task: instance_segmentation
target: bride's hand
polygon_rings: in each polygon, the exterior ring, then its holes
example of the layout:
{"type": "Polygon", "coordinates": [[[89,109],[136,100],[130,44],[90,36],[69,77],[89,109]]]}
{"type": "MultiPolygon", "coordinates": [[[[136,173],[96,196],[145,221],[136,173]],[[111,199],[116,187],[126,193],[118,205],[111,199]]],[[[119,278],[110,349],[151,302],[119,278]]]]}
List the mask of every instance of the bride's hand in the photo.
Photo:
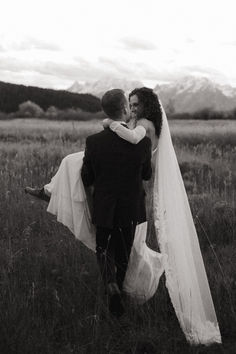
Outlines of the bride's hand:
{"type": "Polygon", "coordinates": [[[108,118],[107,118],[103,120],[102,123],[104,128],[105,128],[109,127],[112,122],[114,122],[112,119],[108,118]]]}

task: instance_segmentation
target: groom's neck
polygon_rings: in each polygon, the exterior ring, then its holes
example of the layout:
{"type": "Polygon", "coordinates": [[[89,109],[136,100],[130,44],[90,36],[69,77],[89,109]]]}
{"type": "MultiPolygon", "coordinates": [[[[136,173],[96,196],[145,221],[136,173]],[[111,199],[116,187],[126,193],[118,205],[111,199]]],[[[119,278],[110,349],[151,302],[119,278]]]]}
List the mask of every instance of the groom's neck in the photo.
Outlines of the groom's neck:
{"type": "Polygon", "coordinates": [[[125,121],[125,117],[124,119],[123,115],[122,115],[118,117],[117,116],[115,117],[110,116],[109,118],[115,121],[125,121]]]}

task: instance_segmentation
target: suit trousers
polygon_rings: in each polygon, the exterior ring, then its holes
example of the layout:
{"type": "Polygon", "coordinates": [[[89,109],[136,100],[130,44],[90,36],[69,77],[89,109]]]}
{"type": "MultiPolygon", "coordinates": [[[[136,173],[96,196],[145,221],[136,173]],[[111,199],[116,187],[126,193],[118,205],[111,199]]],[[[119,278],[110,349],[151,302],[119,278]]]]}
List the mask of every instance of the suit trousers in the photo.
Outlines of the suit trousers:
{"type": "Polygon", "coordinates": [[[122,227],[116,227],[112,229],[107,228],[103,227],[97,227],[96,236],[96,254],[98,263],[102,277],[104,283],[106,288],[108,283],[116,282],[122,291],[122,286],[125,276],[128,264],[130,254],[133,243],[136,225],[134,222],[130,222],[128,226],[122,227]]]}

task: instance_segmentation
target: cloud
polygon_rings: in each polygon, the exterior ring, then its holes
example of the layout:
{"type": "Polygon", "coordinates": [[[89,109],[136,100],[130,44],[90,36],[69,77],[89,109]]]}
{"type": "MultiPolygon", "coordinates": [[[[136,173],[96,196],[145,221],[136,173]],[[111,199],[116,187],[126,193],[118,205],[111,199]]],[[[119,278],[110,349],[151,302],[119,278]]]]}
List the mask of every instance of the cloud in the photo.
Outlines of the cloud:
{"type": "Polygon", "coordinates": [[[187,37],[185,41],[187,45],[188,44],[193,44],[197,42],[193,39],[189,37],[187,37]]]}
{"type": "Polygon", "coordinates": [[[4,46],[0,44],[0,52],[5,52],[6,50],[4,46]]]}
{"type": "MultiPolygon", "coordinates": [[[[91,62],[82,57],[76,57],[63,62],[60,58],[53,60],[38,60],[28,57],[24,59],[18,59],[12,56],[8,56],[4,53],[0,53],[0,76],[2,80],[20,83],[45,87],[52,87],[57,88],[68,87],[74,80],[83,81],[94,81],[105,78],[110,77],[118,79],[125,79],[134,81],[151,82],[155,83],[168,82],[181,79],[184,76],[192,75],[201,76],[206,76],[218,82],[225,82],[230,81],[223,73],[210,67],[194,65],[184,66],[177,66],[172,63],[168,63],[153,65],[145,62],[137,61],[132,62],[125,58],[121,57],[114,59],[104,56],[100,57],[95,61],[91,62]]],[[[236,78],[231,77],[230,79],[235,81],[236,78]]]]}
{"type": "Polygon", "coordinates": [[[77,65],[77,78],[85,81],[90,80],[94,80],[94,81],[103,77],[112,76],[118,78],[133,75],[134,71],[132,68],[132,64],[130,64],[126,61],[119,58],[117,60],[106,57],[100,57],[94,62],[90,62],[80,57],[75,58],[77,65]]]}
{"type": "Polygon", "coordinates": [[[99,65],[103,66],[105,71],[107,69],[108,69],[118,76],[125,77],[123,76],[134,74],[136,70],[134,65],[126,60],[122,58],[117,60],[106,57],[99,57],[98,60],[99,65]]]}
{"type": "Polygon", "coordinates": [[[111,77],[123,79],[124,78],[131,80],[153,79],[157,79],[159,74],[155,68],[151,68],[141,62],[132,63],[121,58],[116,60],[106,57],[99,57],[97,61],[92,62],[88,61],[82,57],[77,57],[69,62],[63,63],[54,61],[30,60],[17,59],[13,57],[1,55],[0,58],[0,73],[8,73],[10,78],[14,75],[22,75],[23,78],[34,74],[39,81],[40,76],[50,78],[56,81],[60,80],[71,81],[77,80],[80,81],[95,81],[107,77],[111,77]]]}
{"type": "Polygon", "coordinates": [[[32,49],[46,50],[53,51],[59,51],[61,50],[60,46],[52,42],[38,39],[34,38],[29,38],[28,41],[30,44],[32,49]]]}
{"type": "Polygon", "coordinates": [[[35,50],[41,50],[54,51],[58,51],[61,49],[60,46],[52,42],[44,40],[37,38],[29,37],[29,36],[23,40],[19,41],[14,41],[8,44],[8,50],[20,51],[35,50]]]}
{"type": "Polygon", "coordinates": [[[77,75],[78,69],[78,65],[77,65],[73,63],[65,63],[65,64],[49,61],[47,61],[39,64],[36,71],[44,75],[49,75],[62,78],[73,78],[77,75]]]}
{"type": "Polygon", "coordinates": [[[92,75],[97,75],[96,66],[92,66],[86,61],[78,63],[75,61],[64,63],[54,61],[46,60],[37,60],[28,58],[24,60],[22,59],[17,59],[11,56],[0,56],[0,71],[6,71],[10,73],[17,73],[34,72],[37,74],[52,76],[59,78],[66,79],[70,79],[81,78],[81,80],[85,79],[87,76],[92,77],[92,75]]]}
{"type": "Polygon", "coordinates": [[[17,59],[13,57],[7,56],[3,56],[1,57],[0,58],[0,70],[2,71],[6,71],[15,73],[17,72],[21,72],[25,70],[30,70],[30,68],[27,62],[17,59]]]}
{"type": "MultiPolygon", "coordinates": [[[[89,81],[94,81],[101,78],[109,75],[112,76],[118,76],[119,70],[115,68],[115,64],[108,65],[107,63],[100,60],[96,62],[91,62],[86,60],[82,58],[77,59],[70,62],[64,63],[57,62],[53,61],[48,61],[37,63],[32,63],[30,67],[37,72],[43,75],[49,75],[53,76],[57,78],[68,80],[89,81]]],[[[127,70],[123,69],[122,72],[127,74],[127,70]]]]}
{"type": "MultiPolygon", "coordinates": [[[[71,62],[63,63],[52,61],[20,60],[13,57],[7,56],[0,58],[0,72],[8,72],[10,77],[14,74],[21,75],[26,77],[34,73],[36,78],[45,77],[57,80],[74,81],[74,80],[83,81],[95,81],[109,76],[116,78],[143,81],[143,80],[162,81],[170,81],[179,77],[183,74],[183,70],[179,70],[173,69],[169,70],[162,67],[148,65],[143,62],[130,62],[124,58],[112,59],[108,57],[99,57],[97,61],[93,62],[88,61],[82,57],[76,57],[71,62]]],[[[191,67],[187,70],[191,71],[191,67]]]]}
{"type": "Polygon", "coordinates": [[[135,37],[125,37],[121,38],[119,42],[120,42],[124,49],[133,51],[140,50],[145,50],[150,51],[148,50],[153,50],[157,49],[157,46],[153,43],[150,41],[135,37]]]}
{"type": "Polygon", "coordinates": [[[236,40],[231,40],[233,41],[222,41],[221,44],[227,46],[231,46],[235,47],[236,45],[236,40]]]}
{"type": "Polygon", "coordinates": [[[184,72],[189,75],[190,74],[194,75],[205,76],[215,80],[216,81],[221,82],[226,81],[226,76],[220,71],[211,67],[205,66],[192,65],[190,66],[185,66],[183,69],[184,72]]]}
{"type": "Polygon", "coordinates": [[[44,62],[36,61],[25,61],[9,57],[0,58],[0,76],[3,81],[21,84],[37,86],[41,87],[64,88],[69,86],[78,76],[78,65],[66,64],[62,64],[48,61],[44,62]]]}

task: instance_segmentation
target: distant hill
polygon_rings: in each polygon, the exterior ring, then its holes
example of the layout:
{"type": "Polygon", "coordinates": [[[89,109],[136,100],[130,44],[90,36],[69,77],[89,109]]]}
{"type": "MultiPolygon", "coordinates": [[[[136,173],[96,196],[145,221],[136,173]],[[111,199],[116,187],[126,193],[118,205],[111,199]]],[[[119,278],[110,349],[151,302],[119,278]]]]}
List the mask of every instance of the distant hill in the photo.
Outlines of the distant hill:
{"type": "Polygon", "coordinates": [[[20,85],[7,83],[0,81],[0,111],[6,113],[17,112],[19,104],[29,100],[39,105],[43,110],[47,110],[50,106],[54,106],[60,109],[73,108],[79,108],[84,111],[91,112],[97,112],[101,111],[100,99],[96,97],[91,94],[84,94],[72,93],[65,90],[60,90],[46,89],[37,87],[20,85]]]}
{"type": "MultiPolygon", "coordinates": [[[[175,113],[192,113],[208,109],[215,111],[230,111],[236,108],[236,89],[228,85],[220,85],[204,77],[198,77],[188,76],[167,84],[157,84],[154,90],[160,98],[164,107],[168,113],[174,114],[175,113]]],[[[106,90],[114,88],[121,88],[127,93],[135,88],[144,86],[141,82],[124,79],[116,79],[110,78],[81,84],[76,81],[74,83],[68,90],[68,91],[80,93],[90,93],[98,97],[100,97],[106,90]]]]}

